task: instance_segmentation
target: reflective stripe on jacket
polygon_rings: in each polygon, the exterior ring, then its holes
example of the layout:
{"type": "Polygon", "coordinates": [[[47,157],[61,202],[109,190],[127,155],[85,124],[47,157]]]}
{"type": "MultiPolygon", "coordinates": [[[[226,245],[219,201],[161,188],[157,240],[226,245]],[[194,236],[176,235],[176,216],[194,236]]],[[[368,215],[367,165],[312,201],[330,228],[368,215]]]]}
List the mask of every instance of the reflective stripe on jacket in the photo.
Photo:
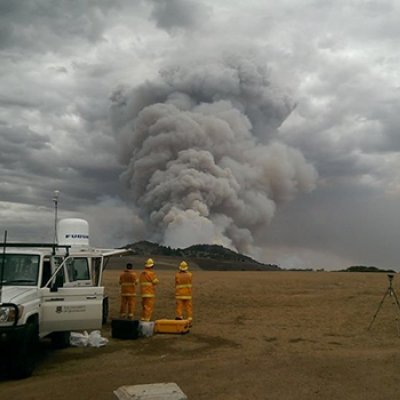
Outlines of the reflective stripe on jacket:
{"type": "Polygon", "coordinates": [[[192,299],[192,273],[187,271],[180,271],[176,273],[175,278],[175,298],[178,299],[183,300],[187,300],[192,299]]]}
{"type": "Polygon", "coordinates": [[[135,286],[137,282],[137,277],[135,272],[131,270],[125,270],[125,271],[121,273],[119,281],[121,289],[121,295],[124,296],[135,296],[135,286]]]}
{"type": "Polygon", "coordinates": [[[140,286],[141,290],[141,296],[144,297],[155,297],[155,287],[159,282],[159,281],[154,271],[150,270],[146,270],[142,272],[141,273],[139,279],[140,286]]]}

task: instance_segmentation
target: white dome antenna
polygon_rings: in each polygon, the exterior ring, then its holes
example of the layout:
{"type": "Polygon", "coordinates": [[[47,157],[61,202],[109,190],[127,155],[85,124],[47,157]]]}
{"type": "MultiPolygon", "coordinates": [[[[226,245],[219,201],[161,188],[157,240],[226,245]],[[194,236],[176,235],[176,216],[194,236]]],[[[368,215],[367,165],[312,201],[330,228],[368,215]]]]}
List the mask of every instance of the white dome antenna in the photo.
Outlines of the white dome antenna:
{"type": "Polygon", "coordinates": [[[66,218],[60,220],[57,225],[57,245],[69,245],[73,247],[78,247],[89,248],[89,225],[87,221],[83,219],[75,218],[66,218]]]}

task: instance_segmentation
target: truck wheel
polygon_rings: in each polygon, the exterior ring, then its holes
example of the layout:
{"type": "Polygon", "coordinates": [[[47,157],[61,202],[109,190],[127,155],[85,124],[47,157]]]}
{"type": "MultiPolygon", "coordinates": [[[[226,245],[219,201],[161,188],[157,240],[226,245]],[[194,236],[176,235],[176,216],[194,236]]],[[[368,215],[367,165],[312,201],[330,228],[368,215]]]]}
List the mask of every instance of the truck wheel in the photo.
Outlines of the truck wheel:
{"type": "Polygon", "coordinates": [[[102,305],[102,323],[103,325],[107,323],[108,319],[109,311],[109,299],[108,297],[104,297],[102,305]]]}
{"type": "Polygon", "coordinates": [[[35,321],[27,324],[26,332],[24,337],[19,346],[15,355],[11,355],[11,359],[10,374],[12,378],[17,379],[22,379],[31,376],[36,365],[37,358],[38,354],[39,340],[38,331],[38,325],[35,321]]]}
{"type": "Polygon", "coordinates": [[[70,331],[64,331],[60,332],[53,332],[51,335],[51,339],[53,348],[58,349],[62,349],[66,348],[70,346],[70,331]]]}

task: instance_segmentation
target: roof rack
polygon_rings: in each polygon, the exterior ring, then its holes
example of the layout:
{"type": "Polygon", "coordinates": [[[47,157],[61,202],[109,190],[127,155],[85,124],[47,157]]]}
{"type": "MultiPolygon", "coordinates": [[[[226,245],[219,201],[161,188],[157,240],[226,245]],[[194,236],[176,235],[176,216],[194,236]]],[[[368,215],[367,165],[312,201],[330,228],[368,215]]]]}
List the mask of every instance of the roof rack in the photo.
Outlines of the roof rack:
{"type": "Polygon", "coordinates": [[[69,255],[69,250],[71,247],[71,245],[60,245],[52,243],[40,243],[12,242],[3,243],[5,242],[1,243],[0,244],[0,248],[12,247],[23,248],[52,248],[53,250],[53,254],[55,254],[55,250],[58,248],[64,248],[66,251],[67,255],[69,255]]]}

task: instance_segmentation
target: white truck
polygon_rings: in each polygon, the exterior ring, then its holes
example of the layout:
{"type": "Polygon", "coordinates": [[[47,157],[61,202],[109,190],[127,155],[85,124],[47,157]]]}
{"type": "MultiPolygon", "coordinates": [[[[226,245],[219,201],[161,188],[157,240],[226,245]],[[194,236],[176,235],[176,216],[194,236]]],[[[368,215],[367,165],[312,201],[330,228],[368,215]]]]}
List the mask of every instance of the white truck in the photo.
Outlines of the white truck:
{"type": "Polygon", "coordinates": [[[70,331],[99,329],[106,320],[108,312],[108,299],[104,294],[104,288],[101,284],[103,271],[110,256],[126,253],[126,250],[112,249],[114,250],[97,249],[89,247],[89,231],[87,221],[73,218],[59,221],[57,228],[57,244],[33,243],[0,243],[0,353],[7,364],[9,373],[15,378],[22,378],[30,376],[34,370],[39,342],[41,338],[50,337],[54,345],[59,348],[69,346],[70,331]]]}

